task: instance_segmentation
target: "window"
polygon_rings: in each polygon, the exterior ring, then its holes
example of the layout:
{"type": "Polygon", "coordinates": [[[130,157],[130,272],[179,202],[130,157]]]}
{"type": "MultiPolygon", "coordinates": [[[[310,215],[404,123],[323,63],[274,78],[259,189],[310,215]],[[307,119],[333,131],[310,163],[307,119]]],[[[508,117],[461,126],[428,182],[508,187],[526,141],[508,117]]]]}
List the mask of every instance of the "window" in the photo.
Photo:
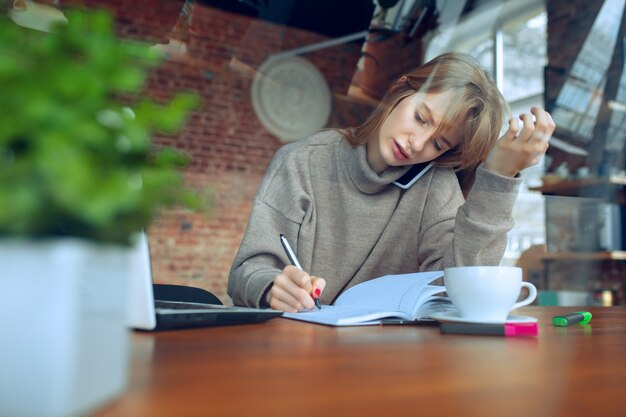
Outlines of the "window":
{"type": "Polygon", "coordinates": [[[507,100],[511,102],[531,96],[543,94],[544,88],[544,67],[547,63],[547,39],[546,35],[547,17],[545,9],[538,12],[509,22],[502,27],[503,49],[502,47],[503,80],[502,91],[507,100]]]}
{"type": "Polygon", "coordinates": [[[495,78],[493,69],[494,55],[494,40],[490,33],[486,33],[481,36],[477,36],[459,45],[457,51],[465,52],[471,55],[478,60],[483,67],[488,71],[493,78],[495,78]]]}
{"type": "MultiPolygon", "coordinates": [[[[507,100],[513,116],[517,116],[529,110],[531,106],[543,106],[544,78],[544,68],[547,63],[547,15],[543,2],[535,0],[519,0],[517,1],[493,1],[441,29],[429,42],[426,54],[427,60],[446,51],[454,51],[468,53],[478,60],[491,75],[507,100]]],[[[521,173],[524,183],[514,210],[515,227],[509,234],[509,242],[502,264],[515,264],[521,253],[532,245],[545,243],[545,221],[544,198],[540,193],[529,191],[528,186],[538,185],[544,173],[543,161],[521,173]]]]}

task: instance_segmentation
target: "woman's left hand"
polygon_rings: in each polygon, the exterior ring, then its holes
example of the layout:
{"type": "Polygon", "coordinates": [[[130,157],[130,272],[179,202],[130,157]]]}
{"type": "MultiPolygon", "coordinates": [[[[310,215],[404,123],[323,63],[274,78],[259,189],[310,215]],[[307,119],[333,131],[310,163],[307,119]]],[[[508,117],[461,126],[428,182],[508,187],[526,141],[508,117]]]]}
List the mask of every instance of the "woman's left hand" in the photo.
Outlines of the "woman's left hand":
{"type": "Polygon", "coordinates": [[[556,126],[550,114],[541,108],[533,107],[529,113],[522,114],[520,118],[524,124],[520,132],[516,118],[509,119],[509,129],[496,143],[484,164],[484,168],[501,175],[513,177],[524,169],[537,164],[548,148],[548,141],[554,131],[556,126]],[[536,116],[534,122],[532,115],[536,116]]]}

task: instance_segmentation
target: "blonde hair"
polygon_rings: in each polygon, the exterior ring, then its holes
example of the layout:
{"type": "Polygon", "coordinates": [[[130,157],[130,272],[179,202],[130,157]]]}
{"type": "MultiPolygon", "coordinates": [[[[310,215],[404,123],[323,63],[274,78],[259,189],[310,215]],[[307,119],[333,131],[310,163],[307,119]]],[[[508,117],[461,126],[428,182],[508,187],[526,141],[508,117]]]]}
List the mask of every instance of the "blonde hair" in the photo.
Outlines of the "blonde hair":
{"type": "Polygon", "coordinates": [[[342,131],[351,144],[356,147],[365,143],[371,138],[377,135],[383,123],[396,106],[404,99],[418,92],[427,93],[451,92],[453,99],[434,135],[439,136],[443,132],[460,123],[464,126],[464,136],[459,145],[440,156],[435,160],[438,165],[473,172],[479,164],[485,160],[489,152],[497,140],[505,118],[509,113],[509,109],[504,98],[493,82],[475,59],[468,55],[457,53],[447,53],[437,57],[400,77],[389,89],[377,107],[364,123],[356,128],[342,131]]]}

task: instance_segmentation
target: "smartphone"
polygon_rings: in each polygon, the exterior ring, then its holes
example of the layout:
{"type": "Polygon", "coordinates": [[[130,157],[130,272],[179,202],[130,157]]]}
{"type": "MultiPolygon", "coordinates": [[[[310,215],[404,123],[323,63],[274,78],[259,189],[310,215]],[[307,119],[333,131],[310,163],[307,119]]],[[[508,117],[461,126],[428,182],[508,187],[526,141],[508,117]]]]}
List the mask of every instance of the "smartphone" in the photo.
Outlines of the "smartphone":
{"type": "Polygon", "coordinates": [[[428,163],[416,164],[411,167],[408,172],[401,177],[393,183],[397,186],[403,189],[408,189],[420,178],[430,169],[434,166],[434,160],[428,163]]]}

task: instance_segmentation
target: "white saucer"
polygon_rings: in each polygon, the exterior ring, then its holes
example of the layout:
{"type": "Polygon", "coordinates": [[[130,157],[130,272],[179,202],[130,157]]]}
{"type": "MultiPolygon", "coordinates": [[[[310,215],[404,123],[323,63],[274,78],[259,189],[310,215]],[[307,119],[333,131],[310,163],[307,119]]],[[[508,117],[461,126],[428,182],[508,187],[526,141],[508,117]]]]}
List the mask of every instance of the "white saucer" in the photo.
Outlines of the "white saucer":
{"type": "MultiPolygon", "coordinates": [[[[503,323],[500,321],[490,321],[488,320],[484,321],[467,319],[460,316],[458,312],[454,311],[449,311],[445,312],[440,312],[431,314],[430,318],[440,321],[454,322],[469,323],[503,323]]],[[[506,323],[532,323],[537,322],[537,318],[528,316],[510,315],[506,318],[506,323]]]]}

